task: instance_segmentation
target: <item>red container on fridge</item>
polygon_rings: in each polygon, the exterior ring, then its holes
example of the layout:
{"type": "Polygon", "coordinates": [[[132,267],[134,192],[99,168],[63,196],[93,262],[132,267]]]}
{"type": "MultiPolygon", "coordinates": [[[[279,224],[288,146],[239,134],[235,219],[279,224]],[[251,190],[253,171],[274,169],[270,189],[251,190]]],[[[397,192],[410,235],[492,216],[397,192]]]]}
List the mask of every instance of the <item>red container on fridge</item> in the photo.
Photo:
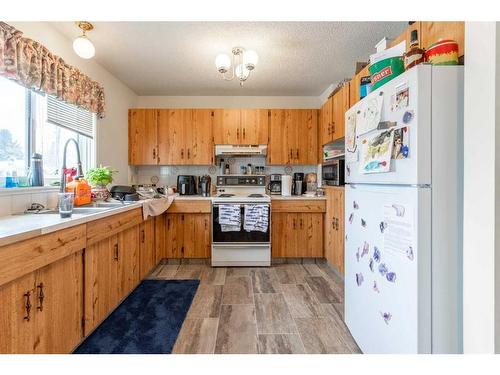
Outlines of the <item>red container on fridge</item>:
{"type": "Polygon", "coordinates": [[[434,65],[458,65],[458,43],[453,40],[444,39],[446,40],[439,40],[435,43],[430,46],[426,51],[425,55],[428,62],[434,65]]]}

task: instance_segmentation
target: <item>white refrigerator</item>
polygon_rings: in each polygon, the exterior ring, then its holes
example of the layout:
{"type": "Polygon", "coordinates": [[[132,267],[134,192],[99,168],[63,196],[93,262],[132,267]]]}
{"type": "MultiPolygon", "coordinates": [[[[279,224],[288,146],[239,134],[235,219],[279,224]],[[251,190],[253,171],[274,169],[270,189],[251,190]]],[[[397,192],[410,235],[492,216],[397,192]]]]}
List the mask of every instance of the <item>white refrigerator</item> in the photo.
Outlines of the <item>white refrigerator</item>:
{"type": "Polygon", "coordinates": [[[402,74],[373,92],[346,112],[345,215],[345,322],[363,353],[462,353],[462,229],[463,75],[463,66],[441,66],[419,65],[402,74]],[[387,145],[392,149],[387,160],[387,145]]]}

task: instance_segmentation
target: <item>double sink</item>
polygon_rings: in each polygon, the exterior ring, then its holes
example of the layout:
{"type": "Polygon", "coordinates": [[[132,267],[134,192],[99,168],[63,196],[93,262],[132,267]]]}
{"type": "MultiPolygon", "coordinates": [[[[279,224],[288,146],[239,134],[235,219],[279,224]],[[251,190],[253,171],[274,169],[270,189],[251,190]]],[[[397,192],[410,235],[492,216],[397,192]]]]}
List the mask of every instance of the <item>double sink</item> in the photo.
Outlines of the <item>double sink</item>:
{"type": "MultiPolygon", "coordinates": [[[[103,212],[109,210],[117,208],[124,207],[135,202],[97,202],[92,204],[76,207],[74,207],[72,213],[78,215],[90,215],[103,212]]],[[[17,215],[32,215],[59,214],[58,209],[43,209],[39,210],[27,210],[21,213],[17,215]]]]}

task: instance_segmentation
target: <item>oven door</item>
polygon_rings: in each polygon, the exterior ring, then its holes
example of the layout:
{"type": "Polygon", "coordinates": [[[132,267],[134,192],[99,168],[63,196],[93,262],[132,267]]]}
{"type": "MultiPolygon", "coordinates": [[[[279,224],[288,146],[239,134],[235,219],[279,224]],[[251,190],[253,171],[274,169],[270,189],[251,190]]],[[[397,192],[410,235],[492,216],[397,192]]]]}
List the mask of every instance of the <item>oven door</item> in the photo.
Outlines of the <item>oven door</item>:
{"type": "Polygon", "coordinates": [[[270,243],[270,227],[271,223],[270,218],[270,206],[268,212],[268,222],[269,224],[266,232],[256,231],[252,231],[248,232],[243,229],[244,213],[244,208],[245,204],[240,204],[241,218],[241,226],[239,231],[234,231],[224,232],[221,230],[221,226],[219,222],[219,205],[214,202],[212,212],[212,242],[215,243],[233,244],[240,243],[253,243],[255,244],[270,243]]]}

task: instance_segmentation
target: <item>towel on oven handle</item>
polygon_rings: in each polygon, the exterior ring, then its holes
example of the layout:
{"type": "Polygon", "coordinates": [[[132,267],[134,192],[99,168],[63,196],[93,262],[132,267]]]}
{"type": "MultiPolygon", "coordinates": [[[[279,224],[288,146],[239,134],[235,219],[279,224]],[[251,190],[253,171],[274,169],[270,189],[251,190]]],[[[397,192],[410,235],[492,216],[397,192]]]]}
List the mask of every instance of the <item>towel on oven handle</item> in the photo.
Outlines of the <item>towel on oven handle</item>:
{"type": "Polygon", "coordinates": [[[244,205],[244,230],[248,232],[253,231],[267,232],[269,224],[269,205],[251,204],[253,205],[244,205]]]}
{"type": "Polygon", "coordinates": [[[240,205],[222,204],[219,207],[219,223],[221,226],[221,232],[237,231],[241,231],[241,216],[240,205]]]}

